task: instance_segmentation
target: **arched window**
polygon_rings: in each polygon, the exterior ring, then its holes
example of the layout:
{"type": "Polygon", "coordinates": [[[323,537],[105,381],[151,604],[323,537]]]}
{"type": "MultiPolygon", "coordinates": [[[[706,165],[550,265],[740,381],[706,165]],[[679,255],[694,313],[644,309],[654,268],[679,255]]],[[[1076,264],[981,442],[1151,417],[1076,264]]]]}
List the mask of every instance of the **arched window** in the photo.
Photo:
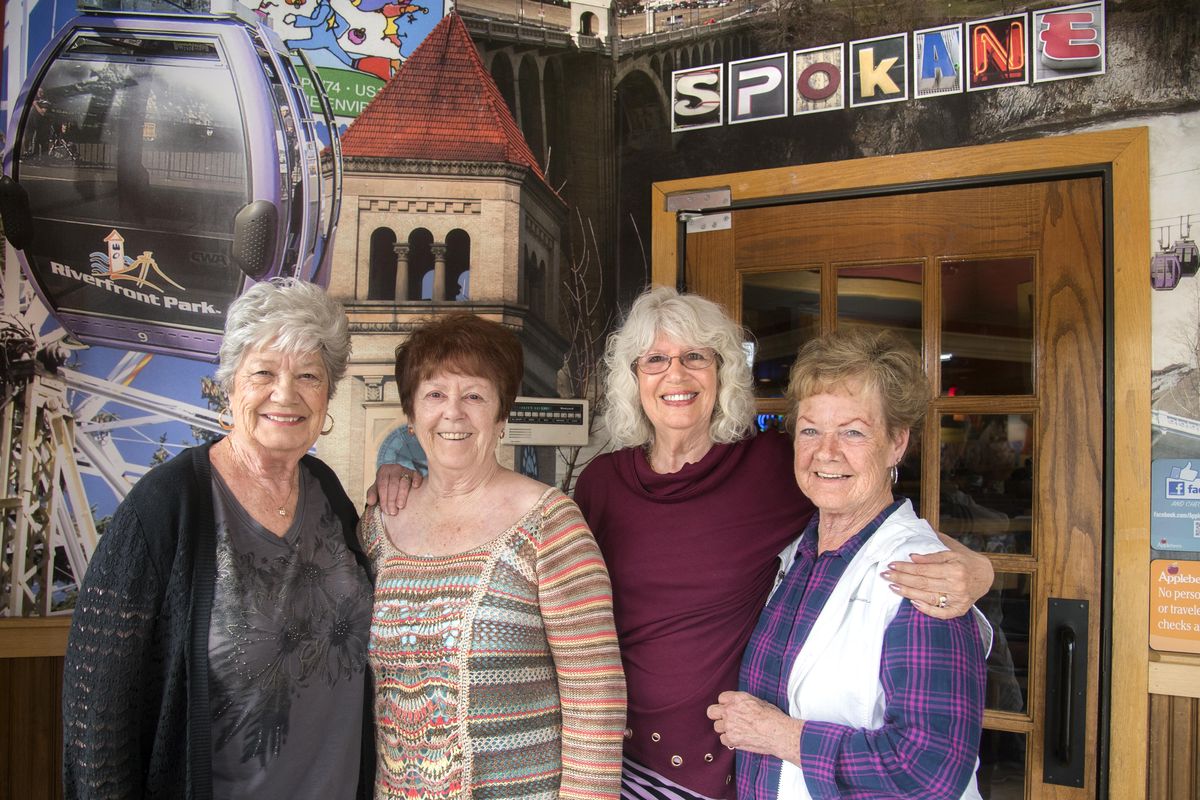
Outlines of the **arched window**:
{"type": "Polygon", "coordinates": [[[490,73],[514,118],[517,114],[516,95],[514,83],[514,71],[511,60],[503,52],[499,52],[494,55],[491,65],[490,73]]]}
{"type": "Polygon", "coordinates": [[[545,302],[545,287],[546,281],[544,260],[539,261],[538,255],[526,247],[523,262],[523,300],[531,314],[544,318],[545,302]]]}
{"type": "Polygon", "coordinates": [[[545,104],[546,142],[547,153],[545,166],[550,184],[554,186],[560,186],[566,177],[567,167],[563,154],[569,151],[567,131],[567,111],[569,107],[562,74],[562,63],[557,57],[547,61],[544,71],[543,99],[545,104]]]}
{"type": "Polygon", "coordinates": [[[542,114],[541,80],[538,65],[533,56],[527,56],[521,61],[518,81],[521,109],[520,126],[525,139],[538,162],[543,163],[545,159],[542,114]]]}
{"type": "Polygon", "coordinates": [[[408,237],[409,249],[409,288],[408,297],[426,300],[432,299],[434,260],[432,251],[433,237],[432,233],[423,228],[417,228],[410,232],[408,237]]]}
{"type": "Polygon", "coordinates": [[[596,15],[590,12],[584,12],[580,18],[580,26],[578,31],[581,35],[592,36],[597,35],[597,19],[596,15]]]}
{"type": "Polygon", "coordinates": [[[531,309],[534,314],[544,319],[548,318],[547,308],[548,278],[546,265],[544,260],[539,260],[537,267],[537,276],[540,284],[536,293],[531,309]]]}
{"type": "Polygon", "coordinates": [[[394,248],[397,240],[396,234],[390,228],[382,227],[372,232],[370,239],[368,284],[366,300],[393,300],[396,296],[396,284],[397,260],[394,248]]]}
{"type": "Polygon", "coordinates": [[[447,252],[446,257],[446,274],[447,282],[446,297],[459,301],[464,301],[470,299],[469,288],[471,261],[471,242],[470,235],[461,229],[454,229],[447,234],[446,239],[447,252]]]}

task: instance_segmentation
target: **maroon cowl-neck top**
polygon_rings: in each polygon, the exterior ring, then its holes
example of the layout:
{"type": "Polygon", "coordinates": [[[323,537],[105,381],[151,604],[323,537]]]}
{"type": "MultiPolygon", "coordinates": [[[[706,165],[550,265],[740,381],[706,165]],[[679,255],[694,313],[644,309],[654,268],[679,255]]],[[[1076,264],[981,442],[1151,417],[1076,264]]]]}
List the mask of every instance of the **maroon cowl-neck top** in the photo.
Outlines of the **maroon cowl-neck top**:
{"type": "Polygon", "coordinates": [[[581,474],[574,495],[600,546],[610,574],[614,595],[614,614],[627,681],[628,709],[625,756],[691,790],[716,799],[735,797],[733,752],[722,746],[705,712],[722,691],[737,689],[740,658],[778,571],[777,554],[802,532],[814,508],[794,483],[790,442],[780,433],[765,433],[734,444],[714,446],[700,461],[666,476],[653,472],[642,449],[631,448],[597,457],[581,474]]]}

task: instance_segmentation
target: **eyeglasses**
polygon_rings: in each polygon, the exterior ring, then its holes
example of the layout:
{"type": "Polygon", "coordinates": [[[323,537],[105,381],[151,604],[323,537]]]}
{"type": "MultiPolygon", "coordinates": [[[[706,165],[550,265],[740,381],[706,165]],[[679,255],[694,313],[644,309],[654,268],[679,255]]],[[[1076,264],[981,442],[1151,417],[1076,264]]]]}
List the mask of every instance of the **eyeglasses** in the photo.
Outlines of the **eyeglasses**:
{"type": "Polygon", "coordinates": [[[701,370],[712,366],[717,360],[717,354],[710,347],[687,351],[679,355],[671,356],[660,353],[648,353],[638,358],[631,364],[631,368],[644,374],[658,374],[667,371],[674,359],[678,359],[683,366],[690,370],[701,370]]]}

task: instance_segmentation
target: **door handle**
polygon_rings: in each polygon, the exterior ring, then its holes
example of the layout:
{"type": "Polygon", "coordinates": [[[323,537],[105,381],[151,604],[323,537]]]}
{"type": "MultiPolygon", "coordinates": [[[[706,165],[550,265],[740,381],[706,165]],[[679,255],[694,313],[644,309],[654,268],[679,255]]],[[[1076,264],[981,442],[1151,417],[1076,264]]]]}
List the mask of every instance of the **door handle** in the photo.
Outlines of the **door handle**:
{"type": "Polygon", "coordinates": [[[1082,746],[1087,734],[1088,630],[1089,606],[1086,600],[1047,598],[1045,653],[1046,666],[1043,740],[1043,783],[1083,788],[1085,781],[1086,747],[1082,746]]]}
{"type": "Polygon", "coordinates": [[[1076,653],[1076,638],[1073,630],[1068,627],[1060,627],[1057,634],[1059,654],[1059,718],[1057,744],[1058,757],[1063,763],[1072,761],[1073,727],[1074,670],[1076,653]]]}

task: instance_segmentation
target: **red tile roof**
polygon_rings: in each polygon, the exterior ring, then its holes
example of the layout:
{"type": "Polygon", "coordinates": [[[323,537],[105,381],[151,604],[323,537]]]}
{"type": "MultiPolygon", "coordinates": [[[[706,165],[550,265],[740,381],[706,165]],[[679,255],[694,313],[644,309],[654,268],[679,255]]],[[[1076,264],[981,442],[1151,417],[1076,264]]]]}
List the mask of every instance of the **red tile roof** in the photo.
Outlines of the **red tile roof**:
{"type": "Polygon", "coordinates": [[[493,80],[487,72],[460,17],[453,12],[442,19],[352,123],[342,138],[342,151],[347,158],[366,157],[429,161],[488,162],[510,163],[528,168],[544,182],[546,178],[493,80]]]}

